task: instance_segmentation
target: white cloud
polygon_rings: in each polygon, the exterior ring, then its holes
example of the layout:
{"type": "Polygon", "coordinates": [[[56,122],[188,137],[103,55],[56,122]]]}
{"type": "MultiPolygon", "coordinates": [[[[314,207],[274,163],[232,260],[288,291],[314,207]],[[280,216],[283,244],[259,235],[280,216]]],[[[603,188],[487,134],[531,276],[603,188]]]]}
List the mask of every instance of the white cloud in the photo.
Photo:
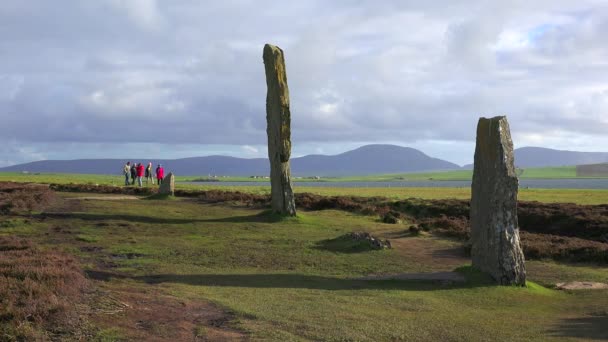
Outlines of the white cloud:
{"type": "Polygon", "coordinates": [[[125,12],[134,23],[143,29],[150,30],[159,30],[163,28],[165,24],[164,19],[160,11],[156,0],[107,0],[109,4],[120,10],[125,12]]]}
{"type": "Polygon", "coordinates": [[[253,146],[247,145],[243,145],[242,148],[247,154],[252,154],[256,155],[259,154],[259,149],[253,146]]]}

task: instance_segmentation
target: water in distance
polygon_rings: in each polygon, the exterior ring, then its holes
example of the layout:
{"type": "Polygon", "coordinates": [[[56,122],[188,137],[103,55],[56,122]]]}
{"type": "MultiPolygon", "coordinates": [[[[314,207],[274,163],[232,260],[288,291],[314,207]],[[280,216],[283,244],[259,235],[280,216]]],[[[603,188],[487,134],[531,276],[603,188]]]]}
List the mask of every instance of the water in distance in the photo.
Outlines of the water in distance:
{"type": "MultiPolygon", "coordinates": [[[[294,187],[334,187],[357,188],[388,188],[411,187],[435,187],[458,188],[470,188],[472,181],[432,181],[413,181],[367,182],[363,181],[341,182],[328,182],[302,181],[294,182],[294,187]]],[[[519,179],[520,188],[564,189],[608,189],[608,179],[519,179]]],[[[212,183],[204,182],[179,182],[183,184],[204,185],[231,186],[269,186],[270,182],[252,182],[248,181],[238,182],[221,181],[212,183]]]]}

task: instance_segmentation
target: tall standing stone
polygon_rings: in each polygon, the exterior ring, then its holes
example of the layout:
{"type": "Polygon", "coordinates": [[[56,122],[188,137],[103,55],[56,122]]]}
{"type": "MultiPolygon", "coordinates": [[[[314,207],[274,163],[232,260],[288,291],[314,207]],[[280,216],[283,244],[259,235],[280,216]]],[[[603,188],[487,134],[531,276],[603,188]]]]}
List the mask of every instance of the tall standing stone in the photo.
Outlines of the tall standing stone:
{"type": "Polygon", "coordinates": [[[271,196],[272,211],[285,215],[296,216],[294,193],[292,189],[289,158],[291,153],[289,88],[288,89],[283,51],[279,48],[269,44],[265,44],[263,52],[263,59],[265,66],[267,89],[266,107],[267,117],[268,153],[270,162],[271,196]]]}
{"type": "Polygon", "coordinates": [[[520,243],[517,213],[518,180],[514,165],[513,144],[511,139],[509,125],[505,116],[499,116],[490,119],[480,118],[478,123],[475,154],[470,217],[471,223],[472,261],[473,267],[490,274],[496,281],[503,285],[525,285],[526,276],[525,271],[524,258],[520,243]]]}

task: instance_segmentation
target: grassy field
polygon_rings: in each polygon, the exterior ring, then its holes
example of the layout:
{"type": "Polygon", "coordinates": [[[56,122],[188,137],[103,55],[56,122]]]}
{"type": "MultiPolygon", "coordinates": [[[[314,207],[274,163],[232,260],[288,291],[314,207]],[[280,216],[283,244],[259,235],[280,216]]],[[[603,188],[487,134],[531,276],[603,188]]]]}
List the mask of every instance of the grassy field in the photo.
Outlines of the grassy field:
{"type": "MultiPolygon", "coordinates": [[[[439,181],[471,180],[472,176],[472,170],[455,170],[451,171],[447,171],[378,175],[343,177],[333,177],[323,178],[319,181],[328,182],[371,182],[382,181],[386,182],[397,181],[426,181],[430,180],[439,181]]],[[[65,183],[63,182],[110,184],[120,185],[124,183],[124,179],[122,175],[57,174],[50,173],[34,174],[25,174],[14,172],[0,172],[0,180],[28,181],[35,180],[48,183],[65,183]]],[[[561,167],[531,168],[521,170],[520,179],[559,179],[590,178],[588,177],[576,177],[576,166],[565,166],[561,167]]],[[[244,182],[268,182],[268,179],[264,179],[245,177],[219,177],[217,181],[244,182]]],[[[177,176],[176,181],[189,181],[206,180],[208,176],[177,176]]],[[[307,181],[313,181],[315,180],[304,178],[293,178],[294,182],[307,181]]],[[[215,182],[200,182],[203,184],[212,184],[215,182]]]]}
{"type": "MultiPolygon", "coordinates": [[[[405,198],[441,199],[451,198],[466,199],[470,198],[470,188],[404,188],[400,187],[382,188],[311,187],[300,187],[295,183],[295,192],[308,192],[321,195],[332,196],[342,195],[351,196],[381,196],[394,199],[405,198]]],[[[608,190],[555,189],[520,189],[518,199],[528,201],[555,202],[568,202],[580,204],[603,204],[608,203],[608,190]]],[[[122,176],[65,174],[42,174],[0,173],[0,181],[6,181],[67,184],[65,183],[110,185],[121,186],[124,181],[122,176]]],[[[219,189],[261,194],[270,194],[270,187],[265,185],[255,186],[225,186],[213,183],[183,184],[177,183],[176,187],[182,189],[199,189],[203,190],[214,189],[219,189]]],[[[188,178],[186,177],[178,177],[178,181],[188,178]]]]}
{"type": "Polygon", "coordinates": [[[162,315],[142,317],[143,313],[164,297],[164,310],[171,310],[173,301],[185,310],[206,303],[224,311],[230,319],[222,324],[255,340],[291,341],[370,341],[487,340],[490,335],[494,341],[532,340],[567,340],[573,338],[604,338],[608,331],[608,291],[566,292],[549,289],[555,282],[573,280],[608,281],[607,268],[583,264],[573,265],[540,261],[528,262],[530,284],[527,288],[497,287],[465,266],[469,264],[458,242],[426,235],[415,237],[404,232],[407,225],[381,224],[376,218],[332,210],[302,213],[298,218],[282,219],[263,211],[235,206],[202,204],[188,199],[164,200],[115,199],[108,195],[63,193],[60,201],[48,209],[44,219],[5,218],[0,234],[25,237],[45,249],[65,251],[78,257],[103,293],[90,305],[102,308],[119,301],[127,309],[113,314],[93,314],[89,318],[96,331],[93,340],[175,339],[179,327],[189,327],[193,339],[217,336],[217,327],[178,322],[162,315]],[[363,281],[355,278],[372,274],[449,271],[458,270],[469,279],[463,284],[399,281],[363,281]],[[353,249],[338,242],[340,236],[353,231],[366,231],[391,240],[395,249],[377,251],[353,249]]]}

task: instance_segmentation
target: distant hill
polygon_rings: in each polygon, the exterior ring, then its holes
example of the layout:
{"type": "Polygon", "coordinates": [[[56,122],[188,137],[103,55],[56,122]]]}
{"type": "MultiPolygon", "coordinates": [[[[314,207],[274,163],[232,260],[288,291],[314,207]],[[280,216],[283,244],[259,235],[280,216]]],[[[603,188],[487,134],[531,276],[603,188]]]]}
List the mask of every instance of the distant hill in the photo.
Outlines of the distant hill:
{"type": "Polygon", "coordinates": [[[357,149],[333,156],[317,155],[311,155],[292,159],[292,169],[295,175],[327,175],[331,176],[348,175],[360,175],[383,174],[431,171],[459,169],[458,165],[447,161],[431,157],[416,149],[391,145],[367,145],[357,149]]]}
{"type": "MultiPolygon", "coordinates": [[[[523,147],[514,150],[516,167],[527,168],[546,167],[569,166],[608,162],[608,152],[582,152],[562,150],[558,150],[538,147],[523,147]]],[[[473,169],[473,164],[468,164],[461,167],[464,169],[473,169]]]]}
{"type": "MultiPolygon", "coordinates": [[[[367,145],[351,151],[336,155],[311,155],[291,159],[292,172],[294,176],[344,176],[431,171],[460,169],[458,165],[439,159],[430,157],[418,150],[411,148],[392,145],[367,145]]],[[[238,176],[269,175],[269,161],[265,158],[248,159],[222,156],[206,156],[171,160],[161,160],[146,158],[133,159],[133,161],[146,163],[152,160],[155,168],[158,163],[163,164],[167,170],[185,176],[210,174],[215,175],[238,176]]],[[[126,159],[81,159],[79,160],[51,160],[39,161],[0,168],[0,171],[21,171],[55,173],[110,174],[120,174],[126,159]]]]}
{"type": "Polygon", "coordinates": [[[608,152],[578,152],[574,151],[558,150],[536,147],[524,147],[515,150],[515,162],[518,167],[538,167],[561,166],[573,165],[590,164],[608,162],[608,152]]]}

